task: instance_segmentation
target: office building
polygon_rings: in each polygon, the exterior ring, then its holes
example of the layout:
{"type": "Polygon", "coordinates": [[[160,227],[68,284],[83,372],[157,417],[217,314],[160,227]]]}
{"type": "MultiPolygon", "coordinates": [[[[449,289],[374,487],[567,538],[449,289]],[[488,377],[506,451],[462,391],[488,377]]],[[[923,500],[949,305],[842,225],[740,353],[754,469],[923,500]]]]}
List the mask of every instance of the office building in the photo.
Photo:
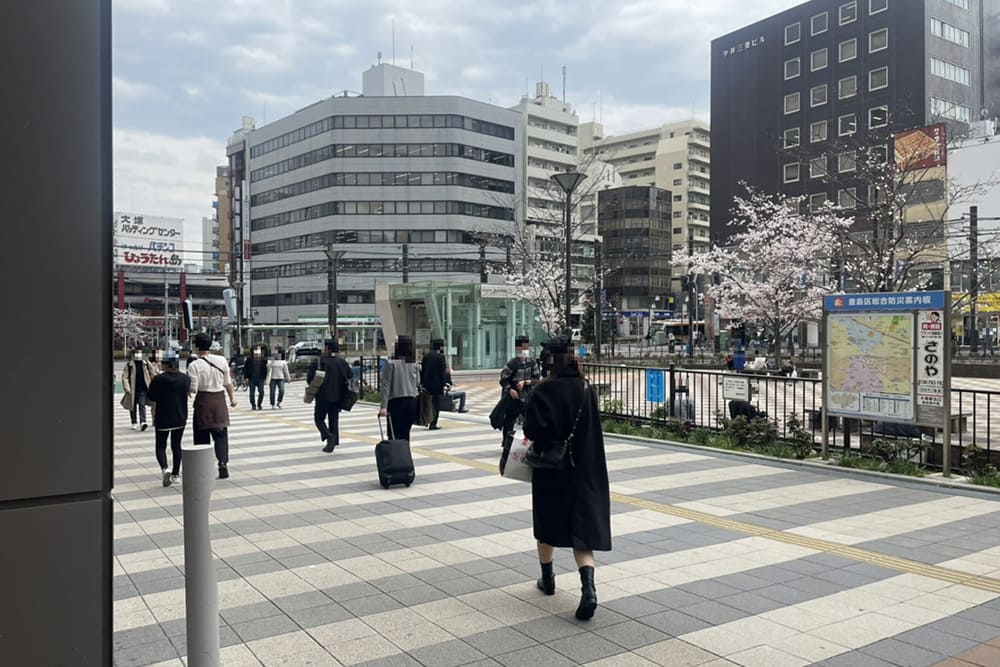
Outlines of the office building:
{"type": "Polygon", "coordinates": [[[811,205],[829,199],[846,206],[853,199],[866,201],[867,183],[849,183],[855,167],[854,151],[861,147],[888,147],[892,132],[945,122],[952,136],[968,132],[968,123],[982,115],[993,117],[1000,113],[1000,3],[975,0],[812,0],[712,41],[712,163],[716,165],[711,194],[711,233],[727,237],[734,197],[744,193],[743,182],[764,191],[806,197],[811,205]],[[836,174],[837,178],[824,178],[823,173],[836,174]]]}
{"type": "Polygon", "coordinates": [[[214,272],[219,271],[220,247],[219,220],[214,216],[210,217],[202,216],[202,266],[205,271],[214,272]]]}
{"type": "Polygon", "coordinates": [[[502,280],[496,275],[508,260],[503,241],[515,232],[515,197],[519,197],[523,142],[519,134],[520,113],[458,96],[425,96],[422,73],[383,63],[364,72],[362,95],[337,94],[260,128],[249,122],[229,139],[228,149],[235,242],[249,259],[235,277],[243,284],[244,312],[259,322],[291,323],[325,317],[327,310],[327,248],[336,253],[339,317],[375,316],[375,284],[381,282],[502,280]]]}
{"type": "MultiPolygon", "coordinates": [[[[709,235],[710,195],[712,184],[710,148],[712,144],[710,125],[701,121],[693,119],[617,136],[604,136],[602,123],[590,122],[581,125],[580,150],[583,155],[595,155],[612,166],[620,174],[624,186],[653,186],[671,193],[671,219],[670,242],[672,253],[686,252],[690,236],[696,253],[707,250],[712,242],[709,235]]],[[[685,274],[684,266],[674,266],[671,283],[661,295],[664,303],[681,295],[681,276],[685,274]]]]}
{"type": "Polygon", "coordinates": [[[598,213],[603,241],[604,261],[607,271],[603,284],[609,301],[622,311],[644,310],[663,306],[662,299],[669,292],[671,279],[672,205],[670,192],[656,187],[648,186],[626,186],[598,191],[598,213]]]}

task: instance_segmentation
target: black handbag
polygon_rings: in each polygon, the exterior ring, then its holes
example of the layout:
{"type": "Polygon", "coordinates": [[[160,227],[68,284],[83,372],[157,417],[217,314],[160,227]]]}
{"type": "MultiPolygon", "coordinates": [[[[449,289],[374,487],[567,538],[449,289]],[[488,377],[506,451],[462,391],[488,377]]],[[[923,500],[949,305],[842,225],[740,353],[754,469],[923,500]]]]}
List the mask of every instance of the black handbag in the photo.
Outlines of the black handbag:
{"type": "Polygon", "coordinates": [[[575,419],[571,432],[565,440],[548,443],[548,446],[540,450],[535,448],[537,443],[532,443],[528,448],[523,461],[534,469],[555,470],[565,470],[575,466],[572,449],[572,443],[586,402],[589,394],[589,386],[585,384],[583,399],[575,419]]]}
{"type": "Polygon", "coordinates": [[[490,426],[495,430],[499,430],[503,428],[508,404],[509,396],[505,393],[499,400],[489,415],[490,426]]]}

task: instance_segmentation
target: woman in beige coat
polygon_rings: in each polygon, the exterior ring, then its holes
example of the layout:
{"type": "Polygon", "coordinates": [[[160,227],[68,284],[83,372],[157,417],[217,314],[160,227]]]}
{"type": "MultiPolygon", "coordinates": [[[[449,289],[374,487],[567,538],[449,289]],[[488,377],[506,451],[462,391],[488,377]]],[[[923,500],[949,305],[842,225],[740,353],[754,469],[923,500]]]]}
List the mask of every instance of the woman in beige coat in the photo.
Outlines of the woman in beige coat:
{"type": "Polygon", "coordinates": [[[133,430],[143,430],[147,430],[146,409],[148,402],[147,392],[152,380],[159,372],[152,362],[145,358],[141,348],[137,348],[122,372],[122,381],[125,394],[121,403],[122,407],[129,411],[133,430]]]}

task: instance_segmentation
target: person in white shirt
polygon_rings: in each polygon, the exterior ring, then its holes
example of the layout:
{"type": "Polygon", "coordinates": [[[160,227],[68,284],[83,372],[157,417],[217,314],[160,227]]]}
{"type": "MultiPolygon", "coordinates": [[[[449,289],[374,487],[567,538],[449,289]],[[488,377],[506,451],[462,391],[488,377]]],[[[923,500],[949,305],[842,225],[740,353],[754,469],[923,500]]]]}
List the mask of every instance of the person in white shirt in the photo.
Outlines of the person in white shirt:
{"type": "Polygon", "coordinates": [[[213,442],[218,463],[219,479],[229,478],[228,465],[229,456],[228,437],[229,414],[225,398],[228,393],[230,407],[236,407],[237,403],[231,379],[228,370],[228,363],[224,357],[209,352],[212,341],[209,335],[202,333],[195,336],[194,344],[198,357],[188,363],[187,372],[190,378],[190,394],[195,397],[194,404],[193,432],[195,445],[206,445],[213,442]]]}
{"type": "Polygon", "coordinates": [[[268,384],[271,409],[274,409],[276,404],[276,389],[277,391],[277,408],[280,409],[284,397],[285,389],[285,383],[291,381],[290,375],[287,362],[281,359],[281,354],[278,352],[273,352],[273,358],[268,363],[266,383],[268,384]]]}

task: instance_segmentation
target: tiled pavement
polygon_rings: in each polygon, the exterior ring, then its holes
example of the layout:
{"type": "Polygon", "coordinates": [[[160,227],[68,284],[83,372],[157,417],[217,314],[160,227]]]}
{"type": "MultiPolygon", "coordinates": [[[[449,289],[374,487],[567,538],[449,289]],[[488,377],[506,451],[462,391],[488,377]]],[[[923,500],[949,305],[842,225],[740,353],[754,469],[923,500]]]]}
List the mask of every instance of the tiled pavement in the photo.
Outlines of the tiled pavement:
{"type": "MultiPolygon", "coordinates": [[[[213,543],[218,565],[223,665],[605,665],[828,665],[1000,665],[1000,502],[988,496],[906,485],[696,451],[607,440],[614,496],[614,552],[598,554],[597,582],[601,606],[593,622],[579,623],[573,617],[579,589],[569,552],[557,554],[559,593],[547,598],[534,588],[537,566],[531,534],[529,486],[500,479],[494,472],[499,438],[476,416],[446,419],[440,432],[415,431],[416,482],[410,489],[377,487],[372,450],[379,433],[372,408],[360,405],[342,418],[343,445],[332,455],[322,454],[308,408],[290,397],[283,411],[233,413],[231,478],[217,484],[212,503],[213,543]]],[[[182,666],[185,642],[180,488],[161,488],[153,458],[152,432],[129,432],[125,412],[116,411],[115,664],[182,666]]]]}

